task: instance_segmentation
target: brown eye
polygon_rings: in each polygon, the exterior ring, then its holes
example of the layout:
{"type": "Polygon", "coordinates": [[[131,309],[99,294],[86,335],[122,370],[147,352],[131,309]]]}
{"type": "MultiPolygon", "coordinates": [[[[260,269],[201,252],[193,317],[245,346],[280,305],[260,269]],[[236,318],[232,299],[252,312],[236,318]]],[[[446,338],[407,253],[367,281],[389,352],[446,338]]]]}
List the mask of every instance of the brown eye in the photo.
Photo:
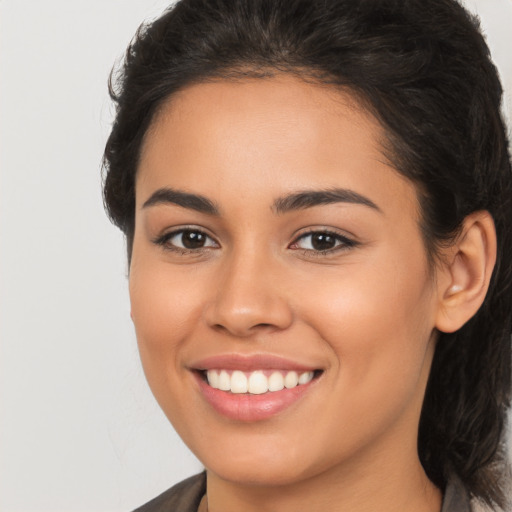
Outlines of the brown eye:
{"type": "Polygon", "coordinates": [[[214,248],[219,246],[217,244],[212,238],[202,231],[195,229],[182,229],[166,234],[154,241],[158,245],[160,245],[169,250],[186,251],[191,251],[200,250],[204,248],[214,248]]]}
{"type": "Polygon", "coordinates": [[[313,249],[320,251],[328,250],[335,247],[337,241],[334,236],[324,233],[316,233],[311,235],[311,245],[313,249]]]}
{"type": "Polygon", "coordinates": [[[350,239],[339,234],[326,231],[314,231],[301,236],[292,244],[291,248],[296,249],[303,249],[312,253],[316,252],[321,253],[330,252],[334,252],[340,249],[348,249],[358,244],[350,239]]]}
{"type": "Polygon", "coordinates": [[[197,231],[186,230],[181,233],[181,242],[184,248],[191,249],[197,249],[205,246],[207,240],[207,236],[201,232],[197,231]]]}

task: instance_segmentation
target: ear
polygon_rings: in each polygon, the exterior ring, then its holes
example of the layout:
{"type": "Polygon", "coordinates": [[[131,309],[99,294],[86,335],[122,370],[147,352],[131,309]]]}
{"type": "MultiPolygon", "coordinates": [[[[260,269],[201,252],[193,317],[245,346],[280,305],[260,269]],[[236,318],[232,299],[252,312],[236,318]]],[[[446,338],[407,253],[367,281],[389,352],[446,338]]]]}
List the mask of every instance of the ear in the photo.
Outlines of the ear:
{"type": "Polygon", "coordinates": [[[437,283],[438,302],[439,306],[436,319],[436,328],[443,332],[454,332],[464,325],[478,310],[484,301],[489,285],[492,273],[496,260],[496,234],[493,219],[488,211],[479,211],[471,214],[464,220],[461,232],[454,244],[448,248],[444,254],[444,264],[438,268],[437,283]]]}

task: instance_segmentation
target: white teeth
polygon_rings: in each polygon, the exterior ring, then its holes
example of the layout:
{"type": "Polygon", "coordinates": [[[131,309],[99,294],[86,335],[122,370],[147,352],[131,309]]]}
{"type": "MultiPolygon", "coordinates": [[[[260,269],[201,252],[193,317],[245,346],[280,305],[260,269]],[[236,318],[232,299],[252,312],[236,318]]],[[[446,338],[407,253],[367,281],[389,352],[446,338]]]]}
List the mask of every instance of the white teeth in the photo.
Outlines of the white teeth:
{"type": "Polygon", "coordinates": [[[269,383],[267,378],[262,371],[256,371],[251,373],[248,382],[248,392],[252,394],[261,394],[266,393],[269,389],[269,383]]]}
{"type": "Polygon", "coordinates": [[[225,391],[230,391],[231,387],[231,379],[229,374],[224,370],[220,372],[218,384],[218,389],[225,391]]]}
{"type": "Polygon", "coordinates": [[[294,371],[289,371],[285,373],[281,371],[274,371],[268,378],[263,371],[259,370],[247,373],[238,370],[232,371],[231,376],[227,370],[208,370],[206,373],[208,383],[213,388],[231,392],[237,394],[263,394],[267,392],[272,392],[279,391],[285,388],[291,389],[299,385],[303,385],[308,383],[313,379],[314,375],[313,371],[304,372],[300,374],[294,371]]]}
{"type": "Polygon", "coordinates": [[[231,392],[238,394],[247,393],[248,389],[248,380],[244,373],[240,371],[234,371],[231,376],[231,392]]]}
{"type": "Polygon", "coordinates": [[[284,379],[283,375],[279,372],[273,372],[268,380],[269,381],[268,386],[269,391],[279,391],[283,389],[284,387],[284,379]]]}
{"type": "Polygon", "coordinates": [[[207,379],[210,386],[214,388],[219,389],[219,373],[214,370],[208,370],[207,373],[207,379]]]}
{"type": "Polygon", "coordinates": [[[296,387],[298,383],[298,374],[292,371],[287,373],[284,379],[284,384],[287,389],[290,389],[296,387]]]}
{"type": "Polygon", "coordinates": [[[299,384],[305,384],[309,382],[313,379],[314,373],[313,371],[308,371],[310,372],[305,372],[300,375],[298,381],[299,384]]]}

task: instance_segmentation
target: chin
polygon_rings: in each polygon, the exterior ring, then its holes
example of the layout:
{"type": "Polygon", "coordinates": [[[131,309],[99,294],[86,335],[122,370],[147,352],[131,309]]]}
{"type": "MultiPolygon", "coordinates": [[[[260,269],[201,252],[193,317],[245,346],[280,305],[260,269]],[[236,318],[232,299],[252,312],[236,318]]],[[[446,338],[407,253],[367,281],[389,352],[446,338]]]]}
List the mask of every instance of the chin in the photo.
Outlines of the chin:
{"type": "Polygon", "coordinates": [[[310,476],[291,466],[288,462],[276,460],[265,463],[264,461],[254,460],[250,464],[226,463],[214,463],[210,467],[206,466],[207,471],[212,473],[223,480],[241,485],[258,486],[266,487],[271,486],[284,486],[298,482],[310,476]]]}
{"type": "Polygon", "coordinates": [[[288,446],[284,440],[268,439],[264,442],[250,442],[247,438],[245,443],[237,441],[225,443],[216,443],[216,449],[199,450],[195,453],[203,463],[208,472],[214,474],[220,479],[241,485],[264,486],[284,486],[303,481],[325,471],[326,467],[320,467],[313,454],[304,450],[304,442],[292,442],[288,446]],[[205,458],[200,456],[206,454],[205,458]]]}

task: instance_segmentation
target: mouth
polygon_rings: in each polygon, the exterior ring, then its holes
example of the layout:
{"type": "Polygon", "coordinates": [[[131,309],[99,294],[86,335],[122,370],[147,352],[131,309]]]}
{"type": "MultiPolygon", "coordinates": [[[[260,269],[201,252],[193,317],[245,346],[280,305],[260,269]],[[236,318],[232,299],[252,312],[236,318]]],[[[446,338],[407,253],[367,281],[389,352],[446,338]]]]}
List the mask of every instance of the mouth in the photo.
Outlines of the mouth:
{"type": "Polygon", "coordinates": [[[261,395],[279,392],[285,389],[293,389],[297,387],[306,385],[314,379],[319,377],[323,370],[312,370],[300,372],[293,370],[277,370],[261,369],[249,372],[238,369],[211,369],[199,371],[202,380],[214,389],[235,394],[261,395]]]}
{"type": "Polygon", "coordinates": [[[223,356],[218,356],[197,362],[190,368],[198,385],[200,394],[216,413],[230,420],[245,422],[254,422],[268,419],[298,405],[317,385],[325,371],[277,357],[261,355],[249,357],[236,354],[223,356]]]}

